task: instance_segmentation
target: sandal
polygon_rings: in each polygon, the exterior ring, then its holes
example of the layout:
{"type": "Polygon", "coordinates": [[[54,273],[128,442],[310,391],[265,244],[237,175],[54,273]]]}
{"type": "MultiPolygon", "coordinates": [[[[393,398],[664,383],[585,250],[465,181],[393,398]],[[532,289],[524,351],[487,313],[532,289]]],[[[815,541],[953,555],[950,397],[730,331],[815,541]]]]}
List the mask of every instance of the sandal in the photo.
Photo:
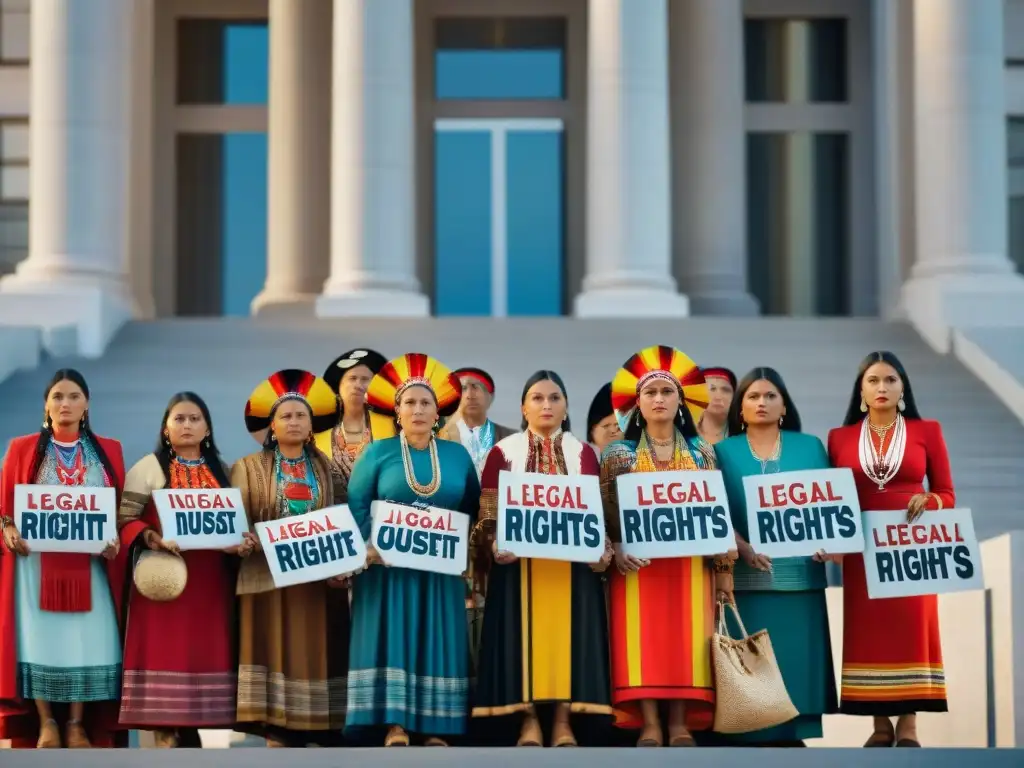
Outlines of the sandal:
{"type": "Polygon", "coordinates": [[[896,739],[894,732],[881,732],[875,731],[863,746],[866,748],[890,748],[894,746],[896,739]]]}
{"type": "Polygon", "coordinates": [[[450,745],[444,740],[439,737],[434,736],[427,738],[424,742],[424,747],[449,747],[450,745]]]}
{"type": "Polygon", "coordinates": [[[406,731],[400,726],[395,725],[390,728],[386,737],[384,744],[385,747],[404,747],[409,745],[409,737],[406,731]]]}
{"type": "Polygon", "coordinates": [[[174,731],[166,730],[158,730],[154,732],[154,745],[156,748],[171,749],[179,747],[179,740],[177,735],[174,731]]]}
{"type": "Polygon", "coordinates": [[[552,747],[577,747],[578,743],[571,728],[567,722],[560,722],[555,724],[552,730],[552,747]]]}
{"type": "Polygon", "coordinates": [[[538,747],[542,746],[543,734],[538,721],[535,715],[530,714],[525,717],[523,723],[517,745],[521,747],[538,747]]]}
{"type": "Polygon", "coordinates": [[[62,748],[59,728],[56,721],[51,718],[41,724],[36,747],[40,749],[57,748],[62,748]]]}
{"type": "Polygon", "coordinates": [[[83,726],[80,721],[74,720],[69,720],[66,729],[66,744],[68,749],[88,749],[92,747],[91,743],[83,726]]]}
{"type": "Polygon", "coordinates": [[[650,726],[644,728],[637,743],[637,747],[663,747],[663,740],[660,726],[650,726]]]}
{"type": "Polygon", "coordinates": [[[675,734],[675,735],[670,734],[669,739],[669,747],[695,747],[696,743],[694,737],[689,732],[684,730],[675,734]]]}

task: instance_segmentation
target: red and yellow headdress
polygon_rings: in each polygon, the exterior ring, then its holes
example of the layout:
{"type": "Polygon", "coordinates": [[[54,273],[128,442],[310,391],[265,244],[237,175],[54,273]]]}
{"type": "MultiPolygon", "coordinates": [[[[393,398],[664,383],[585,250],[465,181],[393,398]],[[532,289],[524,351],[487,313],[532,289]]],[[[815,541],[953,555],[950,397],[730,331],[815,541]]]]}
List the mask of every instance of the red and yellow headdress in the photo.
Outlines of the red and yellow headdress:
{"type": "Polygon", "coordinates": [[[338,415],[338,402],[335,393],[324,380],[307,371],[296,369],[285,369],[275,373],[255,388],[245,406],[245,418],[246,428],[261,445],[271,424],[271,415],[275,407],[285,400],[294,399],[307,403],[312,411],[312,430],[314,434],[331,428],[336,424],[338,415]]]}
{"type": "Polygon", "coordinates": [[[709,396],[704,376],[700,369],[687,355],[671,347],[659,345],[646,348],[630,357],[617,373],[612,382],[611,393],[612,406],[621,429],[625,432],[631,420],[636,416],[640,390],[652,380],[660,377],[670,381],[680,388],[682,398],[696,422],[708,406],[709,396]]]}
{"type": "Polygon", "coordinates": [[[370,428],[375,441],[396,435],[394,422],[397,404],[403,392],[410,386],[418,385],[430,389],[437,401],[439,417],[444,418],[454,413],[458,408],[462,393],[460,380],[451,370],[433,358],[421,353],[408,353],[387,363],[371,381],[367,391],[366,402],[370,415],[370,428]]]}

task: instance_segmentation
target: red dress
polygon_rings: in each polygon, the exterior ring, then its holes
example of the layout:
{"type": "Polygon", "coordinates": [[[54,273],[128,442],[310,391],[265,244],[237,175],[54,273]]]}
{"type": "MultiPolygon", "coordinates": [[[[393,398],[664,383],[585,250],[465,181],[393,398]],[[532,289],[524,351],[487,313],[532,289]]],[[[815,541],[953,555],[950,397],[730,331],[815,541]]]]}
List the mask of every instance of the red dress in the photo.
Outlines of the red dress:
{"type": "MultiPolygon", "coordinates": [[[[863,555],[846,555],[843,560],[844,612],[844,642],[840,712],[848,715],[895,716],[923,711],[947,712],[946,690],[941,648],[936,595],[872,600],[868,598],[863,555]]],[[[925,492],[924,479],[928,480],[929,501],[926,510],[948,509],[956,506],[948,454],[939,423],[932,420],[906,420],[906,445],[902,463],[896,475],[881,492],[861,467],[859,449],[861,423],[831,430],[827,441],[831,466],[852,468],[862,511],[893,510],[894,520],[905,521],[908,504],[915,494],[925,492]]]]}
{"type": "MultiPolygon", "coordinates": [[[[236,720],[237,666],[233,644],[235,568],[233,559],[220,551],[196,551],[182,552],[189,574],[185,590],[175,601],[155,602],[139,594],[132,582],[123,666],[124,670],[120,723],[122,728],[152,729],[232,727],[236,720]]],[[[140,537],[147,528],[161,529],[149,492],[134,487],[135,467],[129,475],[121,515],[129,505],[149,496],[140,516],[123,525],[121,532],[121,551],[128,554],[123,566],[128,567],[133,546],[144,547],[140,537]]],[[[193,465],[171,459],[169,488],[217,488],[219,484],[205,464],[193,465]]],[[[139,463],[156,461],[152,454],[139,463]]]]}
{"type": "MultiPolygon", "coordinates": [[[[14,748],[35,748],[39,734],[39,722],[34,704],[19,698],[17,673],[18,663],[15,600],[16,556],[0,543],[0,739],[10,739],[14,748]]],[[[0,484],[0,503],[5,514],[13,515],[14,489],[17,485],[35,483],[32,470],[39,433],[13,438],[4,459],[2,480],[0,484]]],[[[93,747],[127,747],[127,733],[117,733],[118,701],[88,703],[84,709],[83,724],[93,747]]],[[[118,441],[94,436],[94,440],[104,451],[114,472],[113,483],[120,501],[124,480],[123,448],[118,441]]],[[[116,566],[116,561],[106,561],[106,568],[113,601],[120,622],[122,616],[124,575],[116,566]]],[[[54,715],[62,729],[68,708],[63,705],[53,705],[54,715]]]]}

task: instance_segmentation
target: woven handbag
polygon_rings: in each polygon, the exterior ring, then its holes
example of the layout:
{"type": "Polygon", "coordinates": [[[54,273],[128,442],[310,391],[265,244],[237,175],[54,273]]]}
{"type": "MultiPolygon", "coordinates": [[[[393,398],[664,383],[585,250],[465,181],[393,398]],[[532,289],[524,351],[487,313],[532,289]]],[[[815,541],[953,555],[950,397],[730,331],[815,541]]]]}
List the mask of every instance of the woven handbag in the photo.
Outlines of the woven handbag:
{"type": "Polygon", "coordinates": [[[141,596],[157,602],[168,602],[177,599],[183,592],[187,584],[188,575],[187,566],[181,556],[167,551],[143,550],[136,559],[133,578],[136,588],[141,596]]]}
{"type": "Polygon", "coordinates": [[[716,693],[714,731],[725,734],[747,733],[779,725],[799,716],[786,688],[766,629],[749,636],[734,604],[719,602],[718,607],[718,628],[711,641],[716,693]],[[732,611],[744,638],[736,639],[730,637],[725,620],[726,604],[732,611]]]}

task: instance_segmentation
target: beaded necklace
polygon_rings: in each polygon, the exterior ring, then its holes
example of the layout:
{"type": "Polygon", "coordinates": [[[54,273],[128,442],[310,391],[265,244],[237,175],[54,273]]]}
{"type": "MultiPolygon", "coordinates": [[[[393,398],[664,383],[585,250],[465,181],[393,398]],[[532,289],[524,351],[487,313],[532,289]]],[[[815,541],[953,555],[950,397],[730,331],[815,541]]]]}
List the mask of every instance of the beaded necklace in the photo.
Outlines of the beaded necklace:
{"type": "Polygon", "coordinates": [[[433,436],[430,437],[428,446],[431,468],[431,481],[425,485],[418,482],[415,476],[409,444],[403,431],[400,435],[401,452],[406,481],[410,489],[419,497],[423,499],[429,498],[437,492],[441,484],[441,469],[439,461],[436,440],[433,436]]]}

